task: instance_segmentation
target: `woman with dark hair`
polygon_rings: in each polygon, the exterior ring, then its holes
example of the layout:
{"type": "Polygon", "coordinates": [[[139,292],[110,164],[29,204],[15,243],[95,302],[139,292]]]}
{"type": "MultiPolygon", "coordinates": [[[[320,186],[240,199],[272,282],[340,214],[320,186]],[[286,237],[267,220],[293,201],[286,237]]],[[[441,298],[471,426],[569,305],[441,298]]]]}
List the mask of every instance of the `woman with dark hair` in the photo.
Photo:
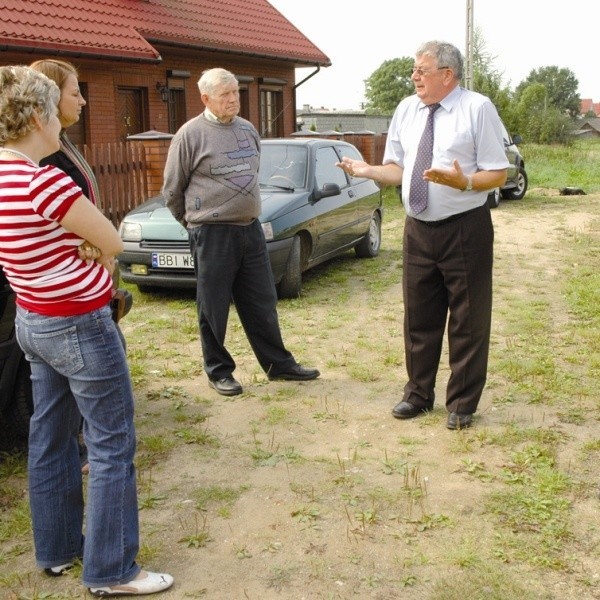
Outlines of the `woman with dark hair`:
{"type": "Polygon", "coordinates": [[[173,584],[171,575],[142,571],[135,561],[139,548],[138,508],[134,459],[135,449],[134,406],[132,386],[124,347],[110,307],[114,258],[124,248],[115,227],[82,193],[81,189],[68,175],[53,166],[40,167],[39,161],[59,149],[60,124],[57,107],[61,93],[55,83],[43,74],[25,66],[0,66],[0,263],[17,298],[16,337],[31,367],[34,410],[30,424],[28,459],[28,489],[37,564],[50,575],[60,575],[82,557],[84,585],[97,596],[140,595],[163,591],[173,584]],[[84,510],[83,487],[76,440],[83,415],[90,465],[85,516],[85,544],[83,532],[84,510]],[[82,257],[80,248],[86,242],[92,250],[93,258],[82,257]]]}

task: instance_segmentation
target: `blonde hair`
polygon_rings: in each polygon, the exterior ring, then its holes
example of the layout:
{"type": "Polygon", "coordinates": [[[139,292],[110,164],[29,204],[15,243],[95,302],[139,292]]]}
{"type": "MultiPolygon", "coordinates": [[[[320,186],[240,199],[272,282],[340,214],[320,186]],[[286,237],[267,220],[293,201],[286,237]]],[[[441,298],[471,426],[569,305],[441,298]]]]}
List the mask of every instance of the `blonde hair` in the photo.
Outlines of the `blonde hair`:
{"type": "Polygon", "coordinates": [[[28,66],[33,69],[42,73],[55,82],[61,91],[70,74],[78,78],[78,70],[70,63],[65,61],[53,59],[43,59],[33,62],[28,66]]]}
{"type": "Polygon", "coordinates": [[[36,114],[44,124],[48,123],[51,117],[57,115],[57,108],[60,97],[60,91],[56,83],[41,73],[25,66],[2,66],[0,70],[0,145],[10,140],[19,140],[35,129],[34,115],[36,114]]]}

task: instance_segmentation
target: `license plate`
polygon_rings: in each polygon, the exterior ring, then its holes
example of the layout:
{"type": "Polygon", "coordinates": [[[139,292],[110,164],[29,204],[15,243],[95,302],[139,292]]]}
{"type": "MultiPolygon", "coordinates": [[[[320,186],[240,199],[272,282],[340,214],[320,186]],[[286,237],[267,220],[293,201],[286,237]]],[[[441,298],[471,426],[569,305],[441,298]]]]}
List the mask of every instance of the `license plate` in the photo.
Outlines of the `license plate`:
{"type": "Polygon", "coordinates": [[[152,253],[152,268],[175,269],[194,269],[193,257],[189,254],[167,253],[152,253]]]}

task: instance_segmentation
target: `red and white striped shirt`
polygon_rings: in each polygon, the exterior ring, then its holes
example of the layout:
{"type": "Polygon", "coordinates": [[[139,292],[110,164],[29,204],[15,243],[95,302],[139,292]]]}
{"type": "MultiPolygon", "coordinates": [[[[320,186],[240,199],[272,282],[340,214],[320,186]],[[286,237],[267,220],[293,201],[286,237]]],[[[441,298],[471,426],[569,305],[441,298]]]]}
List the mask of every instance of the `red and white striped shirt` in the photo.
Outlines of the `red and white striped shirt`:
{"type": "Polygon", "coordinates": [[[59,223],[82,193],[80,188],[61,170],[52,166],[40,167],[23,159],[0,160],[0,263],[10,284],[17,296],[17,304],[30,311],[49,316],[67,316],[89,312],[107,304],[111,298],[112,278],[107,269],[93,260],[88,264],[78,258],[78,246],[85,240],[63,228],[59,223]]]}

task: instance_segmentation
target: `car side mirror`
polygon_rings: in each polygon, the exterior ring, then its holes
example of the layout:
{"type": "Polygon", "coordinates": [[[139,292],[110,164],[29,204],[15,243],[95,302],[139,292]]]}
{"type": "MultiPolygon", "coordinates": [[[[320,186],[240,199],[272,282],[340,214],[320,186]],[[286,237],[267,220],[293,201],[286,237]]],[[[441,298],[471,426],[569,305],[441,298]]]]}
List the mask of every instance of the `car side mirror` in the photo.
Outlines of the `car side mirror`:
{"type": "Polygon", "coordinates": [[[330,183],[326,183],[320,190],[318,189],[314,190],[313,195],[313,200],[317,201],[323,198],[335,196],[341,194],[341,189],[338,184],[330,183]]]}
{"type": "Polygon", "coordinates": [[[522,143],[522,137],[519,135],[517,134],[512,137],[514,145],[515,144],[517,144],[517,145],[522,143]]]}

